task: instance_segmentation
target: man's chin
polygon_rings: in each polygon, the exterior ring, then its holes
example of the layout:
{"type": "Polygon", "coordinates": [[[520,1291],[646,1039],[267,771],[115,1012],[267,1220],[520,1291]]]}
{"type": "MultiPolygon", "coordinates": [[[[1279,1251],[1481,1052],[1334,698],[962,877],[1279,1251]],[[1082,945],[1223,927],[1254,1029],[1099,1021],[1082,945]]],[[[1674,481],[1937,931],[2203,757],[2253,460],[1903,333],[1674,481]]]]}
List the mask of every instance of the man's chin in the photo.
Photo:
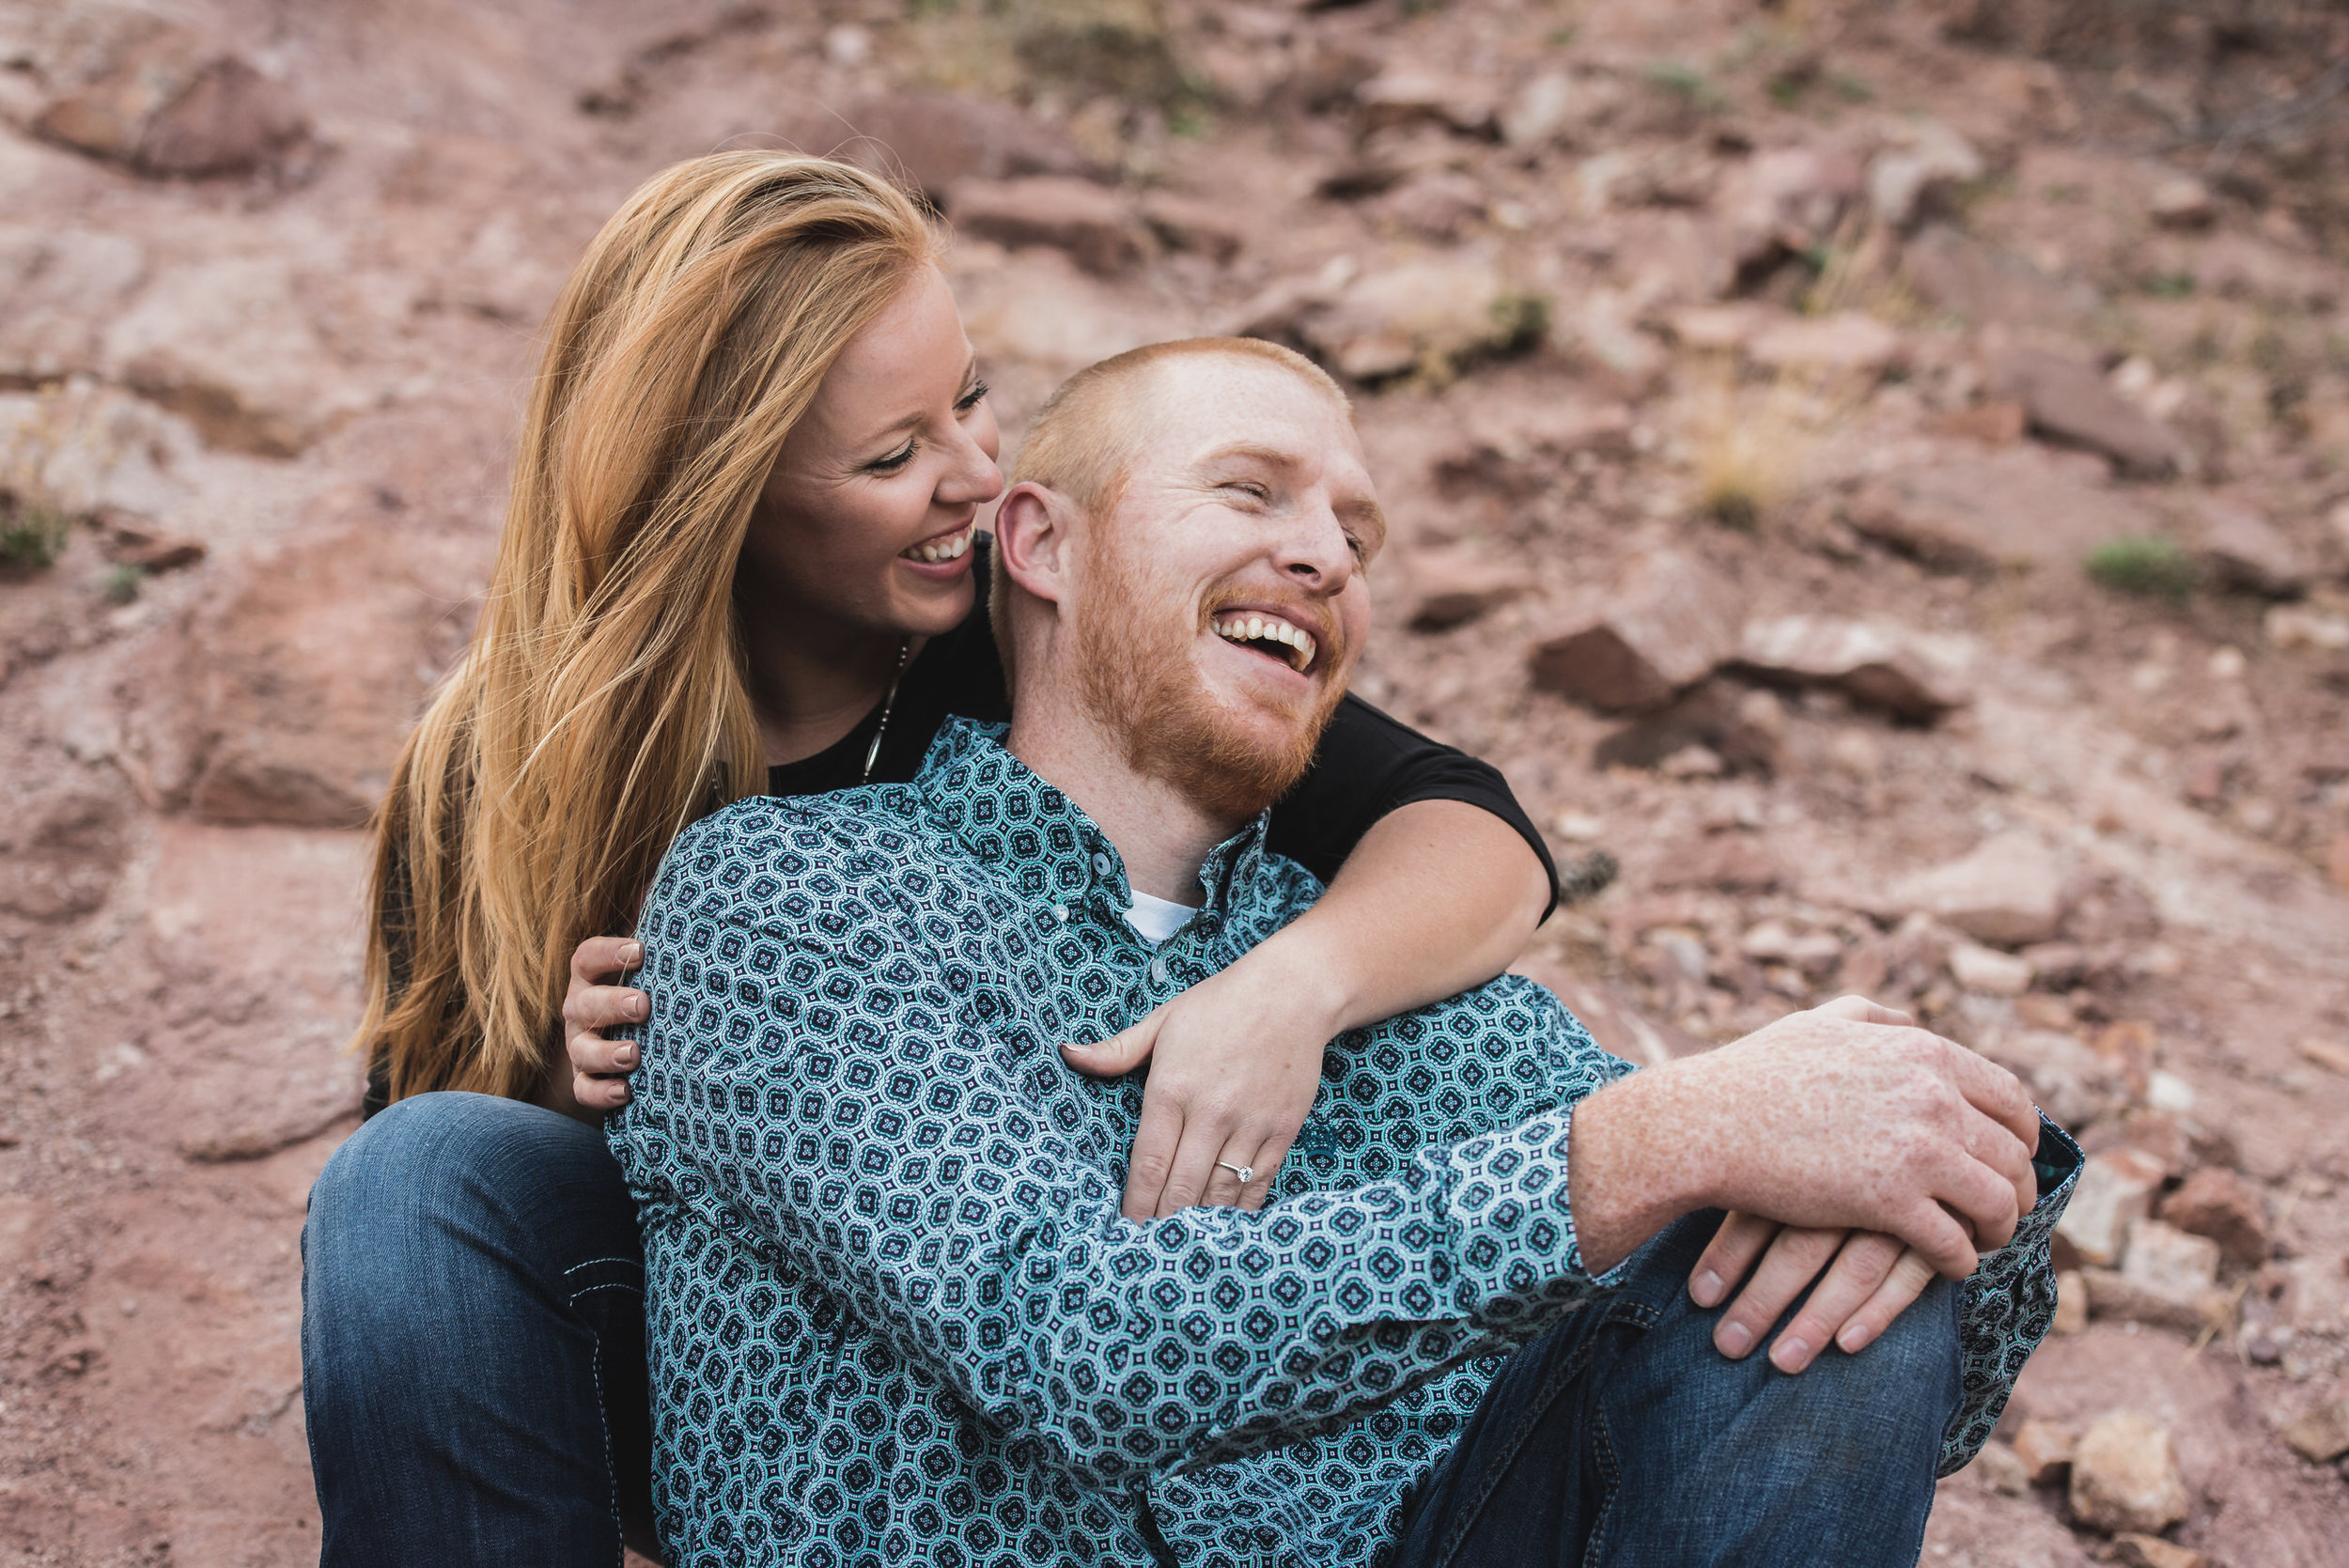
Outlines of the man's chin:
{"type": "Polygon", "coordinates": [[[1131,733],[1132,763],[1138,770],[1163,779],[1206,809],[1234,819],[1254,816],[1286,796],[1309,770],[1337,698],[1316,687],[1307,701],[1269,701],[1260,693],[1243,702],[1220,701],[1201,691],[1194,698],[1143,716],[1131,733]]]}

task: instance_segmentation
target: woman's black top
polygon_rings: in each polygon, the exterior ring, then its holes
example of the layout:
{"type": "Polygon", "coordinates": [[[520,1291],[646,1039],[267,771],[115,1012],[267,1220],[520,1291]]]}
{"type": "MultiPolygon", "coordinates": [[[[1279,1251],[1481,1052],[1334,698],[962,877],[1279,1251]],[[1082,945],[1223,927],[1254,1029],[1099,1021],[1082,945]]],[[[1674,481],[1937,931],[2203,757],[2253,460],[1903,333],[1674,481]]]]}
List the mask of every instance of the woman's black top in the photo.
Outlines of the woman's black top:
{"type": "MultiPolygon", "coordinates": [[[[1518,832],[1540,860],[1550,880],[1552,908],[1559,893],[1556,866],[1542,838],[1497,769],[1455,749],[1428,739],[1349,693],[1335,712],[1306,777],[1272,810],[1268,846],[1299,862],[1327,883],[1377,819],[1407,803],[1431,800],[1461,800],[1492,813],[1518,832]]],[[[1005,679],[988,618],[989,539],[982,534],[975,542],[976,599],[972,612],[955,629],[929,641],[900,679],[871,783],[910,783],[949,715],[998,722],[1010,719],[1005,679]]],[[[822,753],[769,769],[769,794],[782,796],[809,795],[853,787],[863,782],[863,758],[883,713],[879,704],[852,731],[822,753]]],[[[371,1063],[362,1113],[371,1115],[388,1102],[388,1066],[379,1054],[371,1063]]]]}
{"type": "MultiPolygon", "coordinates": [[[[1378,818],[1413,800],[1450,800],[1471,803],[1503,819],[1526,840],[1549,875],[1553,908],[1558,892],[1556,868],[1546,845],[1497,768],[1427,738],[1349,693],[1332,717],[1308,775],[1272,811],[1268,847],[1304,865],[1326,884],[1378,818]]],[[[902,676],[871,782],[905,783],[913,778],[949,715],[1004,722],[1011,717],[1004,677],[988,616],[990,542],[983,534],[975,542],[976,601],[972,612],[954,629],[928,642],[902,676]]],[[[863,758],[882,715],[879,705],[850,733],[820,753],[770,769],[769,794],[792,797],[853,787],[863,782],[863,758]]]]}

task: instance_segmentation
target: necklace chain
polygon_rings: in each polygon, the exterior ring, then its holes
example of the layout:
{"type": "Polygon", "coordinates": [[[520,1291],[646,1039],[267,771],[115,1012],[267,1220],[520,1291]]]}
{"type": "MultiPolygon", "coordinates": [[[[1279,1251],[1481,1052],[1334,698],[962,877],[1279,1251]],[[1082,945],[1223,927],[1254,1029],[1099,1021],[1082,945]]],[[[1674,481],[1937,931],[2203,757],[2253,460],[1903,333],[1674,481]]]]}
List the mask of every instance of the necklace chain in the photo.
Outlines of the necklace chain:
{"type": "Polygon", "coordinates": [[[880,720],[864,756],[860,784],[869,784],[887,731],[900,683],[910,660],[910,636],[902,640],[896,662],[881,711],[880,720]]]}

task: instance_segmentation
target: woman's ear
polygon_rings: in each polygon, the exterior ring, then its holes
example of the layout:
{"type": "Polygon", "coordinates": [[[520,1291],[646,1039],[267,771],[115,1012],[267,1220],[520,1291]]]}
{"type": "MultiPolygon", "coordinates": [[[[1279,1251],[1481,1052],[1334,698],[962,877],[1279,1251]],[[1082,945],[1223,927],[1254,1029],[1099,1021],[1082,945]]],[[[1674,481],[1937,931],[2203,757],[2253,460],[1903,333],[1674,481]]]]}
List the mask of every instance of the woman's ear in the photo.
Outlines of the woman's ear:
{"type": "Polygon", "coordinates": [[[1012,487],[1001,503],[994,520],[996,567],[1023,592],[1046,603],[1060,603],[1066,567],[1070,502],[1064,496],[1030,480],[1012,487]]]}

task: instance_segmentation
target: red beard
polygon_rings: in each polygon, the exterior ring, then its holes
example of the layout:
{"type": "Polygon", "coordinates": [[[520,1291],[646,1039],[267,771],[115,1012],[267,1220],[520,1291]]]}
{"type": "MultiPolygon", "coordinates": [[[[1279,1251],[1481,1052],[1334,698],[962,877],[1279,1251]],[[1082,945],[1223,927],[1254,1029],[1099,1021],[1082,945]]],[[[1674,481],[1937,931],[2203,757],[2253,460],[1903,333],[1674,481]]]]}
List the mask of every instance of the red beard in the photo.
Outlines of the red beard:
{"type": "MultiPolygon", "coordinates": [[[[1085,595],[1072,628],[1084,704],[1106,728],[1128,737],[1128,764],[1139,773],[1163,781],[1206,810],[1230,818],[1252,817],[1286,795],[1310,768],[1325,728],[1345,692],[1342,683],[1325,680],[1265,733],[1204,688],[1194,665],[1195,643],[1205,624],[1186,625],[1172,616],[1125,613],[1152,604],[1159,593],[1125,551],[1104,549],[1100,582],[1085,595]]],[[[1316,660],[1327,668],[1344,669],[1342,636],[1332,625],[1319,630],[1316,660]]],[[[1211,595],[1206,616],[1219,607],[1211,595]]]]}

